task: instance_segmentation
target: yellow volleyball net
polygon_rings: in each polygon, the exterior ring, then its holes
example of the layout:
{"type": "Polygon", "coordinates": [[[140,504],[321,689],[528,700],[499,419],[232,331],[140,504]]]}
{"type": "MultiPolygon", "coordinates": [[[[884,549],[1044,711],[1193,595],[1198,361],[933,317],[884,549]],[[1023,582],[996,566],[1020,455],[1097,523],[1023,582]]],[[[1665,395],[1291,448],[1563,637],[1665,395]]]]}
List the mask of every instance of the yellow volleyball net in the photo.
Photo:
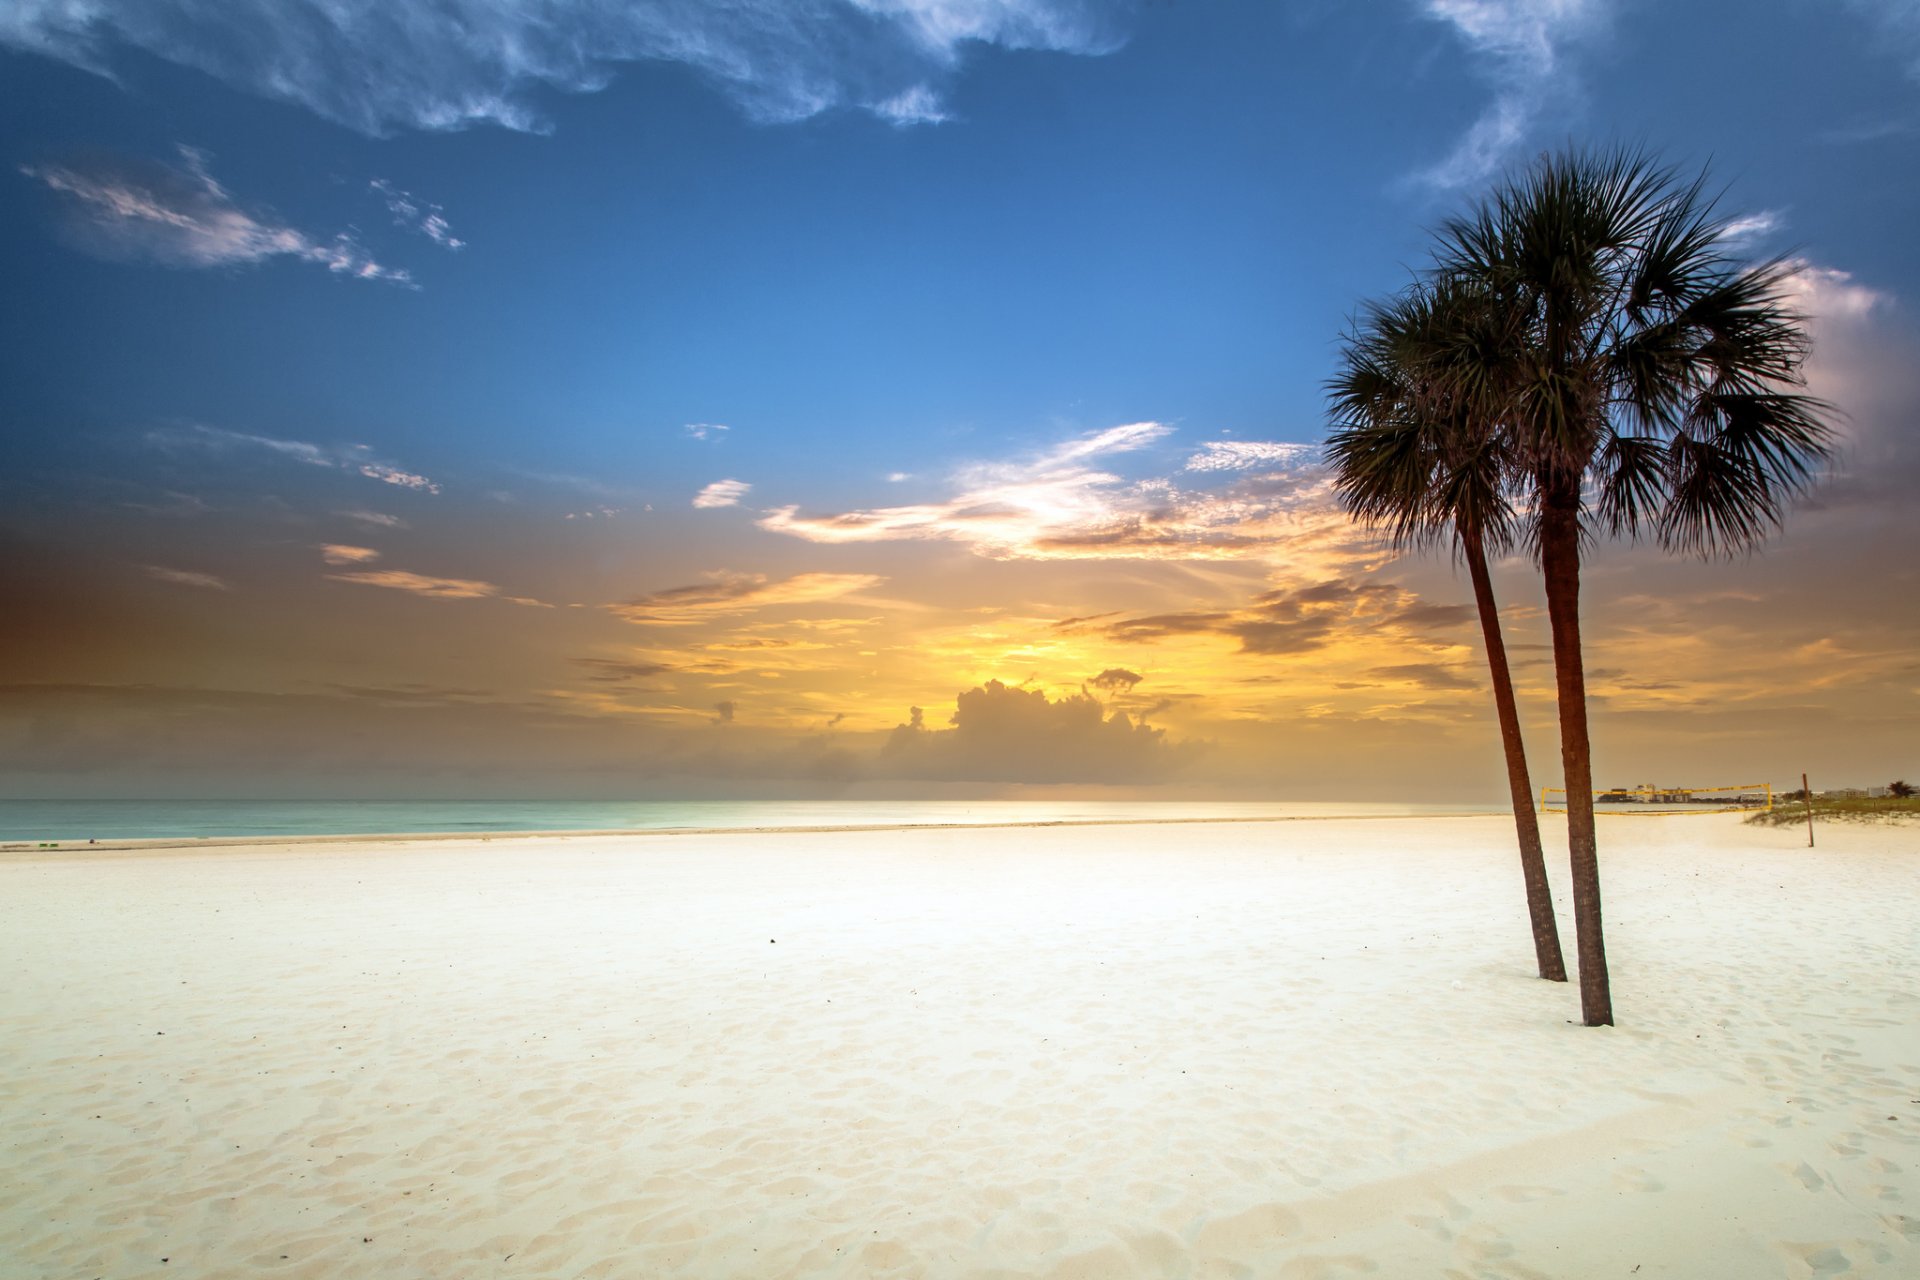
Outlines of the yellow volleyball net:
{"type": "MultiPolygon", "coordinates": [[[[1593,795],[1595,812],[1633,816],[1657,816],[1770,810],[1774,805],[1774,792],[1769,783],[1713,787],[1671,787],[1652,784],[1595,791],[1593,795]]],[[[1566,791],[1561,788],[1541,788],[1539,800],[1539,811],[1550,813],[1566,812],[1566,791]]]]}

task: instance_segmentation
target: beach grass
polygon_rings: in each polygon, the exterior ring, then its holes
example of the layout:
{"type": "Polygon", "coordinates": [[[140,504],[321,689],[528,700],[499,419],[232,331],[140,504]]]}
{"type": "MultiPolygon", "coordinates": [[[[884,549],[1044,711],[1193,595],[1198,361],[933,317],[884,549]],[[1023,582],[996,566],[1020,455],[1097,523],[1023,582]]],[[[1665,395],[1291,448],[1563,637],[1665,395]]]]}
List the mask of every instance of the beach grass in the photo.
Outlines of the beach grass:
{"type": "MultiPolygon", "coordinates": [[[[1881,796],[1877,797],[1831,797],[1815,795],[1812,805],[1812,816],[1816,822],[1831,821],[1861,823],[1920,821],[1920,797],[1881,796]]],[[[1748,824],[1777,827],[1798,824],[1807,821],[1808,807],[1804,799],[1778,801],[1773,808],[1750,815],[1747,819],[1748,824]]]]}

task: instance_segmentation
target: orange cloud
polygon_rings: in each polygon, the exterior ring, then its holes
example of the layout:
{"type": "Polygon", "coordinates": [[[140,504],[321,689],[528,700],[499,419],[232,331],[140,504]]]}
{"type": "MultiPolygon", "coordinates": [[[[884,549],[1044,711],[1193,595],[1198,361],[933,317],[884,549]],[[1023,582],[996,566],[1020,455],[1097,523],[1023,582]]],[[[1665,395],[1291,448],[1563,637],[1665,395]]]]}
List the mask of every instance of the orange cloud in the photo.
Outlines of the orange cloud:
{"type": "Polygon", "coordinates": [[[818,603],[842,598],[872,587],[886,579],[871,574],[806,573],[778,582],[770,582],[763,574],[719,573],[712,575],[710,581],[661,591],[607,607],[618,616],[633,623],[661,625],[687,625],[770,606],[818,603]]]}
{"type": "Polygon", "coordinates": [[[427,576],[402,570],[377,570],[325,575],[334,580],[399,590],[435,599],[474,599],[498,597],[499,589],[496,585],[482,581],[427,576]]]}

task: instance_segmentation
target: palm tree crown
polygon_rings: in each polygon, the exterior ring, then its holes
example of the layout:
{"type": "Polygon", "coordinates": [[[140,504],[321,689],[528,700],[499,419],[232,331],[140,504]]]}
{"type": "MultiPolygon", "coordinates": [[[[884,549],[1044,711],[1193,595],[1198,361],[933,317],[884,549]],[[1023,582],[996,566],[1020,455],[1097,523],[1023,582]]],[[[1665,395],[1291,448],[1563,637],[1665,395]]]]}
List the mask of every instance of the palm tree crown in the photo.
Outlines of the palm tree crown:
{"type": "Polygon", "coordinates": [[[1488,395],[1489,364],[1498,367],[1507,431],[1536,491],[1584,489],[1587,532],[1654,537],[1666,549],[1712,556],[1750,551],[1774,529],[1830,451],[1829,407],[1801,391],[1807,344],[1803,318],[1788,305],[1792,261],[1743,264],[1731,253],[1730,220],[1716,215],[1701,178],[1685,184],[1641,154],[1573,152],[1546,158],[1524,177],[1503,187],[1471,216],[1448,223],[1439,237],[1439,275],[1500,299],[1515,346],[1472,370],[1475,394],[1488,395]]]}

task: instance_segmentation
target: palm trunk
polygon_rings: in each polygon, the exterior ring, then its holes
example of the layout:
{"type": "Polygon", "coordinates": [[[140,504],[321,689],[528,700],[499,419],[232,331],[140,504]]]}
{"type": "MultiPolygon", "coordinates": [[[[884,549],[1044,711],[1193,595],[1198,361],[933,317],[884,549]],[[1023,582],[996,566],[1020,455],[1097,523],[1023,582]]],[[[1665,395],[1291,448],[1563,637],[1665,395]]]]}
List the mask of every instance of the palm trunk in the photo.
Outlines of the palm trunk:
{"type": "Polygon", "coordinates": [[[1593,799],[1590,750],[1578,606],[1580,557],[1578,479],[1546,486],[1541,514],[1540,547],[1555,662],[1564,779],[1567,801],[1572,890],[1583,1019],[1587,1026],[1612,1025],[1613,1021],[1604,946],[1593,799]]]}
{"type": "Polygon", "coordinates": [[[1480,530],[1469,525],[1460,530],[1461,551],[1467,563],[1482,628],[1504,752],[1539,976],[1544,980],[1567,981],[1510,671],[1480,530]]]}

